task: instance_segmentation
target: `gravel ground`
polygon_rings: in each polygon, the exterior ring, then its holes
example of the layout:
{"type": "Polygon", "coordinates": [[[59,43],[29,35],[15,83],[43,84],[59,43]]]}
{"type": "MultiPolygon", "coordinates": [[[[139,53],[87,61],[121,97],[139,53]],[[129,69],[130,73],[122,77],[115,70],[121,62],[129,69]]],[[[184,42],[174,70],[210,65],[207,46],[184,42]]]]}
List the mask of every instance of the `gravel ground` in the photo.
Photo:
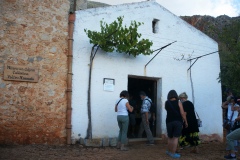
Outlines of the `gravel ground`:
{"type": "MultiPolygon", "coordinates": [[[[10,146],[0,145],[0,159],[3,160],[162,160],[173,159],[168,156],[165,153],[167,145],[165,141],[162,140],[157,142],[154,146],[145,146],[144,142],[130,143],[129,146],[129,151],[121,151],[113,147],[104,147],[100,148],[84,147],[78,144],[74,145],[53,146],[51,145],[18,145],[10,146]]],[[[200,150],[199,154],[190,153],[192,148],[188,148],[181,150],[181,159],[186,160],[211,160],[224,159],[223,157],[225,154],[225,143],[215,142],[210,142],[208,143],[203,143],[199,146],[200,150]]]]}

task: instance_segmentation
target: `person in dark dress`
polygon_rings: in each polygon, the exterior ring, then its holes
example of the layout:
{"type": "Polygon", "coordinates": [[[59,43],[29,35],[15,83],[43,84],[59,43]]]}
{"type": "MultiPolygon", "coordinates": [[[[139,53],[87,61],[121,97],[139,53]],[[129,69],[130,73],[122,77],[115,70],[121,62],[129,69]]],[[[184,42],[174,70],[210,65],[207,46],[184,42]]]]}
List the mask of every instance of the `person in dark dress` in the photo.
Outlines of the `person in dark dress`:
{"type": "Polygon", "coordinates": [[[182,147],[189,146],[189,145],[194,147],[194,149],[190,152],[195,153],[199,153],[198,144],[199,146],[200,142],[199,135],[198,136],[199,130],[197,120],[196,118],[194,106],[192,102],[186,99],[188,98],[188,97],[186,93],[184,92],[179,95],[179,99],[180,99],[183,105],[184,112],[186,113],[187,123],[188,121],[188,126],[187,128],[183,128],[182,133],[182,134],[179,139],[179,143],[180,147],[182,147]]]}

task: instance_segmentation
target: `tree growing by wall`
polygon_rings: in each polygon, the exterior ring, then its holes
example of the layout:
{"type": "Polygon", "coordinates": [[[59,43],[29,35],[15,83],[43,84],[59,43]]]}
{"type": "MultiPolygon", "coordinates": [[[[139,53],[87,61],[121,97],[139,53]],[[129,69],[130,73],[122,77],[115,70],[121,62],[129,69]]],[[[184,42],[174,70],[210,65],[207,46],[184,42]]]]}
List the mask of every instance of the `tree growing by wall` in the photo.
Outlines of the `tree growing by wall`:
{"type": "Polygon", "coordinates": [[[101,28],[100,32],[88,30],[86,29],[84,30],[90,40],[90,43],[93,44],[93,45],[90,56],[89,78],[88,93],[88,101],[87,105],[88,109],[88,126],[86,139],[92,139],[92,132],[91,109],[91,77],[93,60],[99,48],[106,52],[112,52],[125,53],[129,55],[131,55],[135,57],[140,54],[146,55],[150,55],[154,52],[149,48],[151,47],[153,43],[148,39],[140,39],[142,35],[138,32],[138,27],[144,23],[137,22],[135,21],[131,21],[130,26],[123,25],[123,18],[125,17],[120,16],[116,20],[109,24],[105,23],[107,22],[100,21],[100,28],[101,28]]]}
{"type": "Polygon", "coordinates": [[[236,94],[240,94],[240,79],[239,81],[240,68],[240,22],[237,21],[232,23],[232,24],[225,27],[224,30],[221,35],[221,45],[220,43],[221,50],[220,54],[221,62],[221,72],[219,78],[223,86],[227,88],[231,88],[236,94]]]}

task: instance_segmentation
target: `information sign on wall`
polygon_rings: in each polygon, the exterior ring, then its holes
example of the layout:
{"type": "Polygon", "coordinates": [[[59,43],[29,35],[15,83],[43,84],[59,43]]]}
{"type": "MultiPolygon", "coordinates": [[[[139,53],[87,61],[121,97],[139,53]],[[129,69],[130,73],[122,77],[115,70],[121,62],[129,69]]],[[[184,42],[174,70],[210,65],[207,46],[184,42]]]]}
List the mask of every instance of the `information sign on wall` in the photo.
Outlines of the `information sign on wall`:
{"type": "Polygon", "coordinates": [[[34,82],[38,82],[38,68],[34,67],[30,66],[32,67],[20,65],[5,64],[4,69],[4,75],[3,79],[5,80],[20,81],[34,82]]]}
{"type": "Polygon", "coordinates": [[[114,91],[114,86],[115,80],[114,79],[104,78],[103,83],[103,89],[106,91],[114,91]]]}

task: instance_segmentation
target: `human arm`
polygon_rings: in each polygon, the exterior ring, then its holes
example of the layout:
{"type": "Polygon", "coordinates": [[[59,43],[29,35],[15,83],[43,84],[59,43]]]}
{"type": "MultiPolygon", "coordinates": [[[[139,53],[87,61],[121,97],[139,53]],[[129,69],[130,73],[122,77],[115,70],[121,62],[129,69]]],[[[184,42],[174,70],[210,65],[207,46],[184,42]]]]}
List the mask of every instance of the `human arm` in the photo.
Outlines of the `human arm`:
{"type": "Polygon", "coordinates": [[[153,121],[157,120],[156,119],[156,116],[154,112],[153,111],[152,116],[153,121]]]}
{"type": "Polygon", "coordinates": [[[234,120],[236,121],[240,121],[240,108],[238,106],[237,110],[238,112],[238,117],[234,120]]]}
{"type": "Polygon", "coordinates": [[[228,107],[228,101],[226,101],[222,103],[222,109],[227,109],[228,107]]]}
{"type": "Polygon", "coordinates": [[[134,108],[128,103],[130,102],[127,102],[126,105],[127,109],[131,112],[132,112],[134,108]]]}
{"type": "MultiPolygon", "coordinates": [[[[238,113],[238,117],[234,120],[236,121],[240,121],[240,113],[238,113]]],[[[239,111],[239,110],[238,109],[238,111],[239,111]]]]}
{"type": "Polygon", "coordinates": [[[149,115],[151,106],[151,101],[145,99],[143,102],[142,107],[142,112],[144,112],[146,119],[146,123],[149,124],[149,117],[150,119],[149,115]]]}
{"type": "Polygon", "coordinates": [[[239,105],[237,104],[231,104],[231,111],[238,111],[239,107],[239,105]]]}
{"type": "Polygon", "coordinates": [[[115,112],[118,112],[118,105],[120,102],[121,101],[125,98],[120,97],[122,98],[117,102],[117,104],[115,106],[115,112]]]}
{"type": "Polygon", "coordinates": [[[148,112],[145,112],[146,120],[147,125],[149,123],[148,116],[148,112]]]}
{"type": "Polygon", "coordinates": [[[239,116],[234,120],[236,121],[240,121],[240,116],[239,116]]]}
{"type": "Polygon", "coordinates": [[[151,102],[151,104],[150,111],[152,120],[155,121],[156,119],[156,106],[154,104],[153,106],[151,102]]]}
{"type": "Polygon", "coordinates": [[[179,100],[178,105],[179,105],[180,113],[185,123],[185,126],[187,129],[188,125],[187,118],[186,117],[186,113],[185,113],[181,102],[179,100]]]}

